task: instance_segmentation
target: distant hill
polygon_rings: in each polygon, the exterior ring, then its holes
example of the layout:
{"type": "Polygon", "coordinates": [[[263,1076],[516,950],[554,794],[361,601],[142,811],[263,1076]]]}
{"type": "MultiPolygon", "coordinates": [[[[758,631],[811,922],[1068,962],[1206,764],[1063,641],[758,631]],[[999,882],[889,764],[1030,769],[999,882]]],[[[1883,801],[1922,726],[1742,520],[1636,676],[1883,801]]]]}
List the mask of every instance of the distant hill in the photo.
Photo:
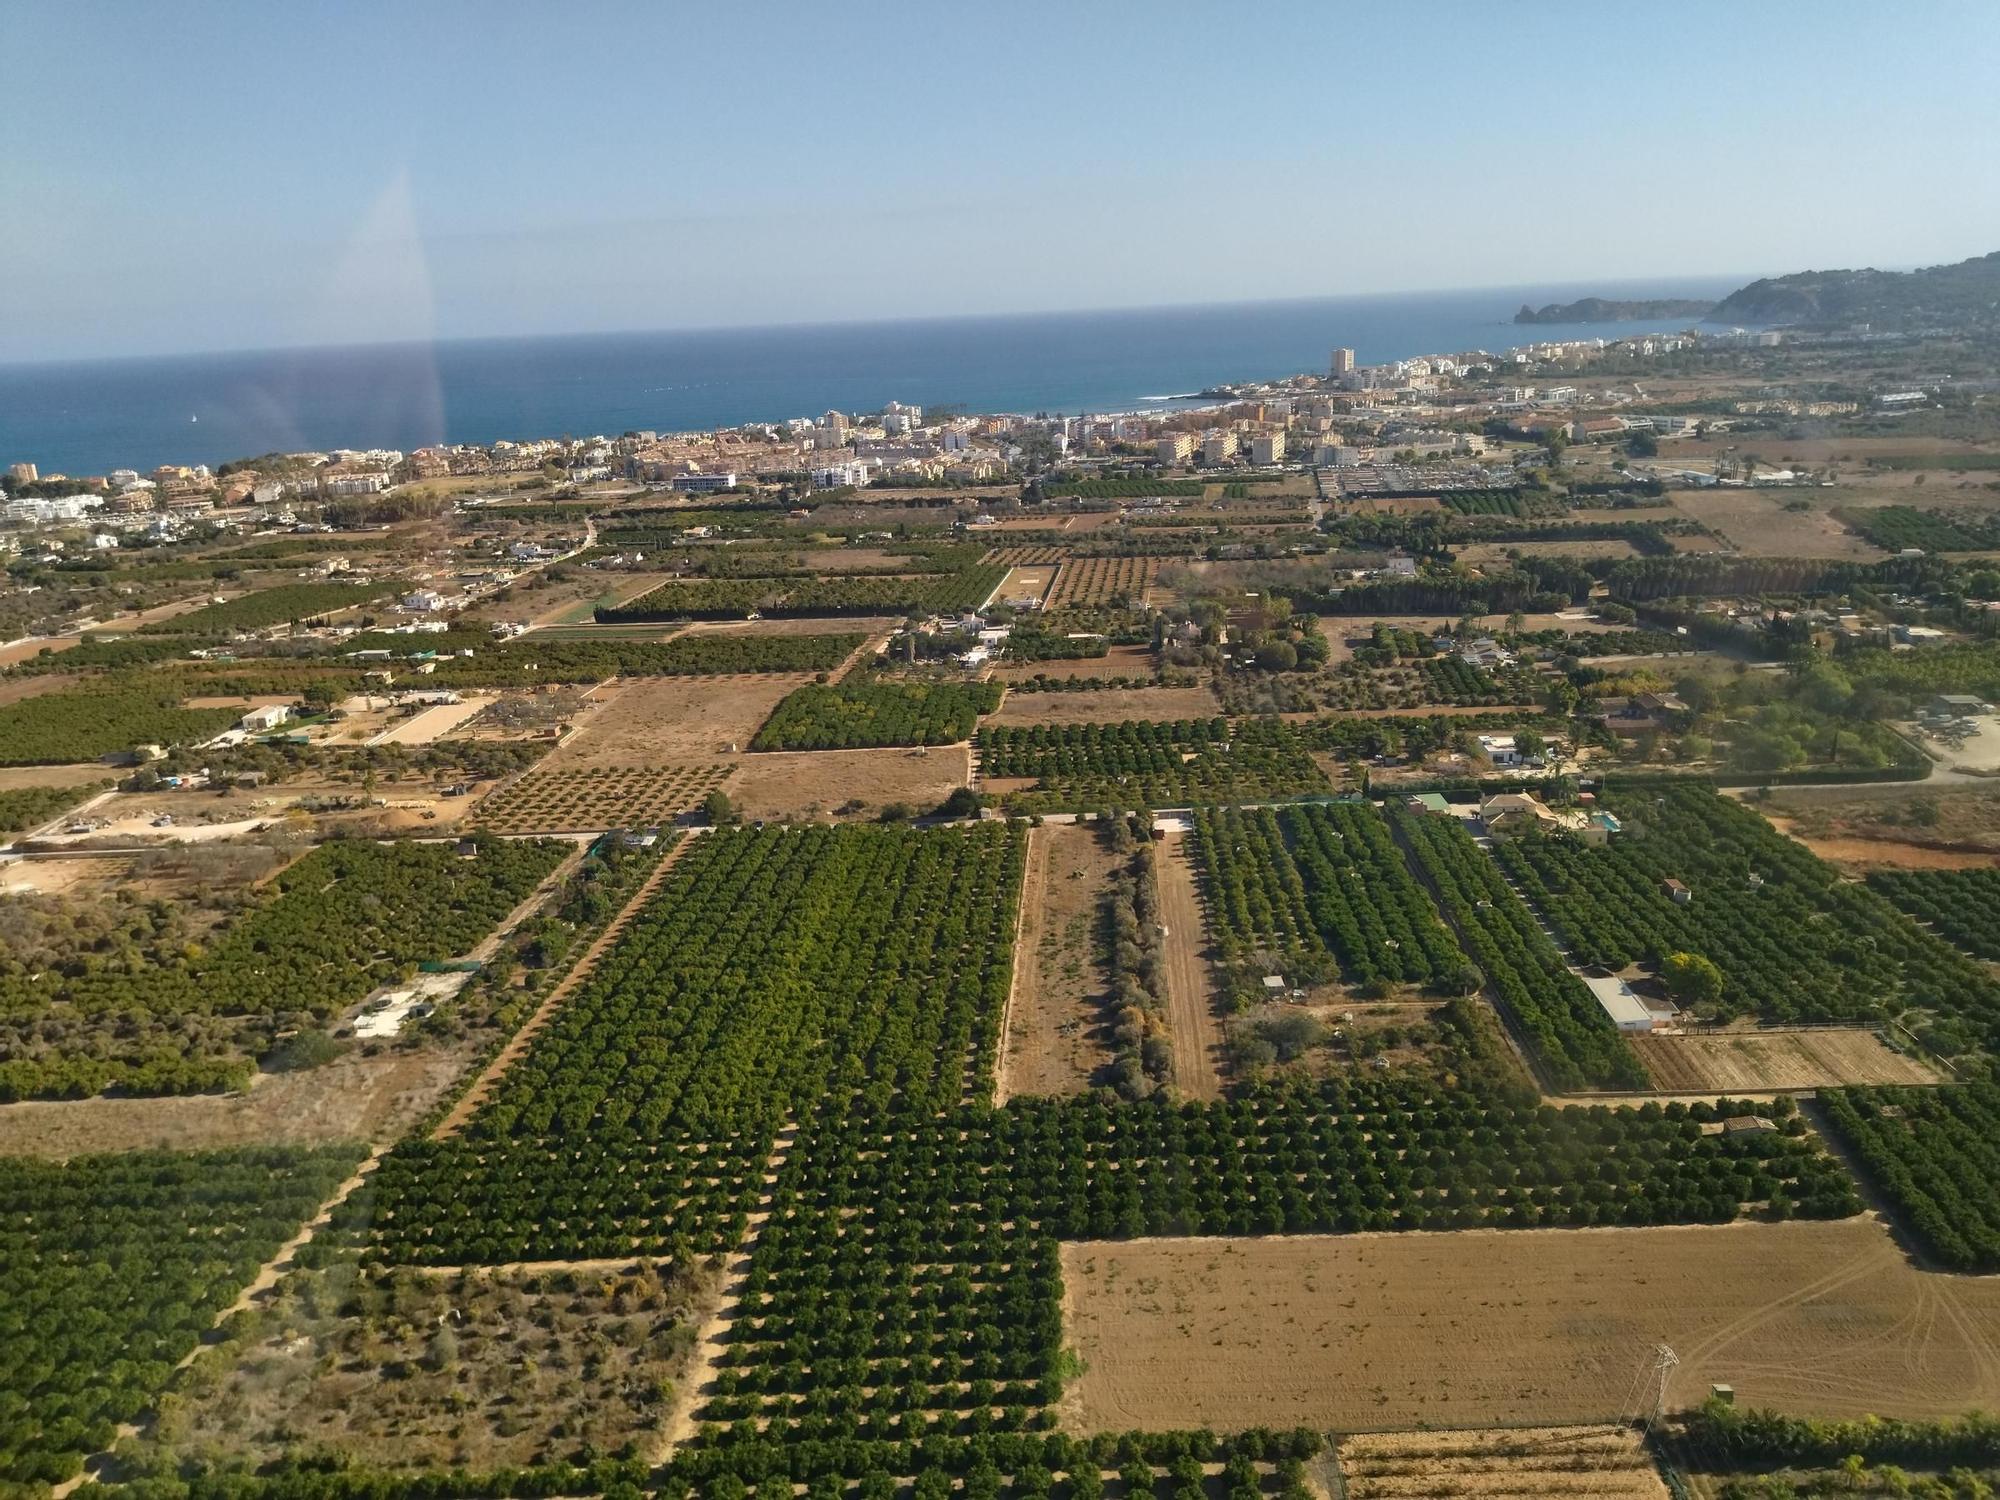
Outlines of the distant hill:
{"type": "Polygon", "coordinates": [[[1550,303],[1536,310],[1525,303],[1514,316],[1513,322],[1518,325],[1549,324],[1577,324],[1660,320],[1684,317],[1695,319],[1705,318],[1716,305],[1706,300],[1672,299],[1618,300],[1588,297],[1569,303],[1550,303]]]}
{"type": "Polygon", "coordinates": [[[1936,327],[1985,328],[2000,326],[2000,251],[1956,263],[1904,272],[1888,272],[1871,269],[1812,271],[1759,280],[1732,293],[1713,308],[1710,322],[1837,326],[1866,323],[1877,329],[1910,329],[1936,327]]]}

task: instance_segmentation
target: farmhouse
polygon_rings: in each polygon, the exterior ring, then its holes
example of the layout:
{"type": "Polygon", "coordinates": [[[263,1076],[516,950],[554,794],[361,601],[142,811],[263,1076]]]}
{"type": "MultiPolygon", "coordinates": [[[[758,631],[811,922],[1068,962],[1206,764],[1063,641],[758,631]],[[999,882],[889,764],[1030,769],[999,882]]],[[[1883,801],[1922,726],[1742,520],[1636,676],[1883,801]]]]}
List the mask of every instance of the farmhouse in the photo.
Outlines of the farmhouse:
{"type": "Polygon", "coordinates": [[[1669,1004],[1649,1000],[1636,993],[1626,981],[1615,976],[1599,977],[1586,976],[1584,982],[1620,1031],[1629,1034],[1647,1034],[1660,1027],[1673,1024],[1678,1018],[1678,1011],[1669,1004]]]}
{"type": "Polygon", "coordinates": [[[284,705],[272,705],[256,709],[244,714],[239,726],[247,733],[261,733],[277,728],[292,717],[291,707],[284,705]]]}
{"type": "Polygon", "coordinates": [[[1684,883],[1674,878],[1666,878],[1661,885],[1661,893],[1677,904],[1688,904],[1692,899],[1692,892],[1684,883]]]}
{"type": "Polygon", "coordinates": [[[1561,824],[1555,812],[1532,795],[1524,793],[1504,793],[1485,798],[1481,804],[1481,819],[1489,836],[1498,839],[1513,838],[1530,827],[1547,832],[1556,830],[1561,824]]]}

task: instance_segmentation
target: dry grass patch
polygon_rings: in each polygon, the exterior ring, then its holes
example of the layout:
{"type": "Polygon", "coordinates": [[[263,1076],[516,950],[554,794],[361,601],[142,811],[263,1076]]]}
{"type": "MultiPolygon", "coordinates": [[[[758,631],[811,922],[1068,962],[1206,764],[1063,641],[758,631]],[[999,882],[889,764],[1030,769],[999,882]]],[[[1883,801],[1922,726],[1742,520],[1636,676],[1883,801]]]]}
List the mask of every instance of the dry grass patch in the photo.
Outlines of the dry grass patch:
{"type": "Polygon", "coordinates": [[[1221,702],[1209,685],[1178,688],[1169,687],[1008,693],[997,711],[982,721],[986,726],[1118,723],[1130,720],[1170,721],[1211,717],[1222,712],[1221,702]]]}
{"type": "Polygon", "coordinates": [[[1734,1094],[1855,1084],[1933,1084],[1943,1081],[1936,1069],[1890,1048],[1877,1033],[1862,1028],[1800,1031],[1738,1030],[1703,1034],[1636,1036],[1629,1039],[1655,1086],[1665,1092],[1734,1094]]]}
{"type": "Polygon", "coordinates": [[[1801,491],[1784,488],[1765,489],[1720,489],[1677,491],[1672,495],[1672,508],[1720,533],[1746,555],[1879,561],[1885,553],[1859,536],[1822,507],[1831,501],[1809,499],[1805,510],[1786,508],[1804,497],[1801,491]]]}
{"type": "Polygon", "coordinates": [[[529,1465],[567,1459],[586,1443],[610,1453],[628,1442],[643,1443],[659,1428],[692,1354],[705,1281],[638,1262],[619,1271],[596,1267],[529,1274],[483,1271],[437,1275],[409,1269],[363,1270],[348,1261],[287,1276],[277,1302],[255,1313],[246,1334],[203,1355],[191,1371],[185,1394],[169,1402],[156,1434],[168,1447],[191,1453],[219,1451],[265,1460],[305,1446],[348,1454],[358,1463],[395,1469],[529,1465]]]}
{"type": "Polygon", "coordinates": [[[1042,676],[1051,678],[1100,677],[1151,678],[1154,674],[1154,659],[1150,647],[1138,645],[1112,645],[1103,657],[1062,659],[1034,662],[1004,663],[995,669],[994,677],[1003,682],[1042,676]]]}
{"type": "Polygon", "coordinates": [[[1616,1229],[1484,1230],[1438,1233],[1073,1243],[1063,1246],[1065,1340],[1086,1363],[1063,1408],[1072,1431],[1305,1425],[1348,1431],[1431,1425],[1573,1424],[1618,1421],[1636,1411],[1657,1342],[1668,1342],[1682,1359],[1667,1391],[1670,1408],[1697,1405],[1713,1382],[1732,1383],[1742,1404],[1828,1416],[1930,1417],[1992,1407],[2000,1397],[2000,1281],[1917,1272],[1874,1218],[1839,1222],[1616,1229]]]}
{"type": "Polygon", "coordinates": [[[98,762],[62,765],[26,766],[0,768],[0,791],[45,787],[66,787],[83,785],[112,777],[118,774],[114,769],[98,762]]]}
{"type": "Polygon", "coordinates": [[[615,682],[601,693],[599,705],[542,767],[545,771],[574,771],[582,768],[708,764],[745,746],[785,695],[813,679],[809,673],[766,673],[708,677],[649,678],[615,682]]]}
{"type": "Polygon", "coordinates": [[[1635,1426],[1608,1425],[1384,1434],[1343,1438],[1337,1451],[1348,1500],[1430,1500],[1434,1497],[1577,1497],[1581,1500],[1665,1500],[1669,1493],[1635,1426]]]}
{"type": "Polygon", "coordinates": [[[805,821],[828,816],[873,817],[890,804],[901,804],[920,814],[933,810],[953,789],[967,784],[971,751],[965,746],[952,746],[918,750],[899,748],[758,753],[747,758],[724,788],[746,819],[805,821]]]}
{"type": "Polygon", "coordinates": [[[394,1140],[431,1109],[470,1063],[470,1051],[459,1047],[416,1050],[366,1048],[305,1071],[255,1075],[252,1087],[243,1093],[22,1102],[0,1106],[0,1154],[62,1159],[100,1152],[165,1148],[195,1150],[248,1145],[303,1145],[355,1140],[394,1140]]]}

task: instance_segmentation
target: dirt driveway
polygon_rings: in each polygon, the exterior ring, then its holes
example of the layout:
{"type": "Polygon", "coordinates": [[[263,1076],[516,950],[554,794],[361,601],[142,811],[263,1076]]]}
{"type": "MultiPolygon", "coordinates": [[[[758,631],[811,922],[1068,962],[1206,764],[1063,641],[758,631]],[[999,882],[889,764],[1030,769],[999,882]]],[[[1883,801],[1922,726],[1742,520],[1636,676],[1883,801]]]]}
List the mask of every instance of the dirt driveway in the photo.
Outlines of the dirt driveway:
{"type": "Polygon", "coordinates": [[[1221,1095],[1222,1035],[1207,955],[1208,943],[1184,833],[1175,832],[1155,846],[1162,921],[1168,932],[1163,940],[1169,1027],[1172,1035],[1174,1084],[1184,1096],[1199,1100],[1214,1100],[1221,1095]]]}

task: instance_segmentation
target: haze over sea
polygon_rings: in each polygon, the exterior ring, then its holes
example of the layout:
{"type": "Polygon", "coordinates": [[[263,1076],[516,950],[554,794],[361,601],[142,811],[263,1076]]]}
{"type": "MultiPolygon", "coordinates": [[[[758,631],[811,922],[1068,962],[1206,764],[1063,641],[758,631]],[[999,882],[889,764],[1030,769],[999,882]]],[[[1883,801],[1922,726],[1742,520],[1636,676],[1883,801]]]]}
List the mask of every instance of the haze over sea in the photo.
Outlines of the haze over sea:
{"type": "Polygon", "coordinates": [[[1352,346],[1363,363],[1571,338],[1614,337],[1686,326],[1686,319],[1658,323],[1513,326],[1516,308],[1583,297],[1721,297],[1743,280],[1720,277],[1634,284],[1603,283],[1134,310],[737,329],[472,340],[0,366],[0,463],[34,461],[44,473],[101,474],[113,468],[221,462],[271,451],[385,447],[406,451],[430,444],[711,428],[840,410],[873,411],[891,399],[982,412],[1137,411],[1221,383],[1324,371],[1332,347],[1352,346]]]}

